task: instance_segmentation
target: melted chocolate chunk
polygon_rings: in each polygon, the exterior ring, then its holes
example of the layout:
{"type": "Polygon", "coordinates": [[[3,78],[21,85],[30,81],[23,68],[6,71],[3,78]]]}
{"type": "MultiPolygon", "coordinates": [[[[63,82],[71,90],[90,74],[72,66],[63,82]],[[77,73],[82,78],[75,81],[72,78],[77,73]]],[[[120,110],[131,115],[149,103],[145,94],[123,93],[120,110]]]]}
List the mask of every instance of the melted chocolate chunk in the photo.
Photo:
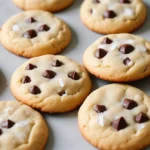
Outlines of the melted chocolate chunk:
{"type": "Polygon", "coordinates": [[[79,80],[80,78],[79,74],[77,72],[73,71],[74,72],[70,72],[68,75],[68,77],[74,80],[79,80]]]}
{"type": "Polygon", "coordinates": [[[37,32],[34,30],[30,30],[26,31],[23,35],[23,37],[31,39],[31,38],[35,38],[37,36],[37,32]]]}
{"type": "Polygon", "coordinates": [[[149,119],[147,115],[142,112],[140,113],[137,115],[136,115],[134,119],[136,123],[143,123],[149,121],[149,119]]]}
{"type": "Polygon", "coordinates": [[[106,37],[101,43],[104,44],[111,44],[113,41],[110,39],[106,37]]]}
{"type": "Polygon", "coordinates": [[[60,91],[58,94],[61,96],[65,94],[65,91],[60,91]]]}
{"type": "Polygon", "coordinates": [[[51,30],[50,29],[46,24],[42,25],[38,28],[38,30],[39,32],[51,30]]]}
{"type": "Polygon", "coordinates": [[[1,136],[3,132],[1,128],[0,130],[0,134],[1,136]]]}
{"type": "Polygon", "coordinates": [[[57,74],[53,71],[51,70],[47,70],[42,74],[43,76],[44,77],[50,79],[54,78],[56,75],[57,74]]]}
{"type": "Polygon", "coordinates": [[[27,23],[33,23],[37,21],[32,17],[29,18],[24,21],[27,23]]]}
{"type": "Polygon", "coordinates": [[[123,107],[130,110],[138,106],[138,103],[137,105],[136,101],[129,99],[124,99],[123,103],[123,107]]]}
{"type": "Polygon", "coordinates": [[[106,105],[95,105],[94,107],[94,111],[98,112],[96,113],[101,113],[107,110],[108,109],[104,106],[106,105]]]}
{"type": "Polygon", "coordinates": [[[53,61],[51,65],[54,67],[59,67],[63,65],[64,64],[60,61],[58,60],[54,60],[56,61],[53,61]]]}
{"type": "Polygon", "coordinates": [[[123,62],[126,66],[127,65],[131,62],[130,57],[129,59],[128,57],[124,59],[123,62]]]}
{"type": "Polygon", "coordinates": [[[34,86],[30,88],[29,91],[30,93],[36,95],[41,93],[41,90],[36,86],[34,86]]]}
{"type": "Polygon", "coordinates": [[[25,69],[28,70],[32,70],[38,67],[32,64],[28,64],[25,69]]]}
{"type": "Polygon", "coordinates": [[[132,52],[134,49],[134,47],[133,46],[128,44],[125,44],[121,46],[119,50],[120,52],[124,54],[128,54],[132,52]]]}
{"type": "Polygon", "coordinates": [[[131,3],[130,0],[120,0],[120,3],[124,3],[127,4],[131,3]]]}
{"type": "Polygon", "coordinates": [[[24,76],[22,79],[22,83],[25,83],[23,84],[31,82],[31,80],[29,76],[24,76]]]}
{"type": "Polygon", "coordinates": [[[14,126],[15,122],[12,121],[8,119],[7,121],[2,122],[1,127],[4,128],[10,128],[14,126]]]}
{"type": "Polygon", "coordinates": [[[124,117],[120,117],[119,119],[115,120],[112,122],[112,126],[117,130],[118,130],[118,131],[123,129],[127,127],[128,125],[125,120],[124,117]]]}
{"type": "Polygon", "coordinates": [[[106,57],[105,56],[108,52],[106,50],[99,48],[95,53],[95,57],[99,59],[104,58],[102,57],[106,57]]]}
{"type": "Polygon", "coordinates": [[[118,15],[114,12],[115,11],[109,10],[107,11],[103,14],[104,18],[114,18],[118,15]]]}
{"type": "Polygon", "coordinates": [[[92,3],[96,4],[101,2],[99,1],[101,0],[92,0],[92,3]]]}

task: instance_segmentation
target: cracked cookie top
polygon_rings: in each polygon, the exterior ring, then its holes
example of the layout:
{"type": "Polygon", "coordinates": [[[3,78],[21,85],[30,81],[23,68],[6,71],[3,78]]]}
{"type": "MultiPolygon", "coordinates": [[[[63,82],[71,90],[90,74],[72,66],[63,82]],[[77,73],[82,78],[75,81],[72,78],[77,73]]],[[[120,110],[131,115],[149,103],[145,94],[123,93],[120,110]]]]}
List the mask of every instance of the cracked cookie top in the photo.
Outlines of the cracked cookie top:
{"type": "Polygon", "coordinates": [[[3,101],[1,102],[0,103],[0,149],[2,150],[6,150],[18,149],[16,150],[27,149],[33,150],[35,149],[39,150],[43,149],[47,139],[48,135],[48,129],[46,124],[43,118],[38,112],[27,106],[18,102],[14,101],[3,101]]]}
{"type": "Polygon", "coordinates": [[[82,6],[81,5],[80,15],[83,22],[87,27],[94,31],[105,34],[118,33],[126,33],[131,32],[136,29],[139,28],[144,21],[146,17],[146,8],[142,0],[84,0],[82,6]]]}
{"type": "Polygon", "coordinates": [[[11,82],[11,88],[12,92],[17,99],[36,108],[38,108],[43,111],[50,112],[59,112],[68,111],[73,109],[83,102],[84,99],[88,94],[91,88],[91,83],[87,73],[83,67],[72,60],[68,58],[63,56],[45,55],[44,56],[33,58],[28,61],[24,64],[16,71],[12,77],[11,82]]]}
{"type": "Polygon", "coordinates": [[[118,150],[122,150],[129,149],[127,150],[137,149],[141,149],[149,144],[146,139],[150,136],[150,130],[149,132],[150,124],[150,107],[149,109],[150,101],[150,97],[140,90],[134,87],[128,85],[120,84],[111,84],[100,88],[91,93],[85,101],[81,107],[78,114],[78,122],[80,130],[83,136],[92,144],[100,149],[118,150]],[[124,142],[129,141],[131,142],[124,142]]]}
{"type": "Polygon", "coordinates": [[[61,20],[56,17],[50,13],[45,11],[35,10],[33,11],[28,11],[20,13],[16,15],[11,18],[3,25],[1,30],[0,33],[0,40],[4,47],[8,49],[10,51],[18,55],[26,57],[33,57],[42,55],[47,54],[55,54],[63,50],[69,43],[71,38],[71,34],[69,29],[67,25],[61,20]]]}
{"type": "Polygon", "coordinates": [[[113,35],[108,35],[100,38],[85,51],[83,58],[84,64],[87,69],[93,74],[98,77],[106,80],[118,82],[124,82],[137,80],[145,77],[146,76],[150,75],[150,43],[144,39],[140,37],[132,35],[133,34],[111,34],[113,35]]]}

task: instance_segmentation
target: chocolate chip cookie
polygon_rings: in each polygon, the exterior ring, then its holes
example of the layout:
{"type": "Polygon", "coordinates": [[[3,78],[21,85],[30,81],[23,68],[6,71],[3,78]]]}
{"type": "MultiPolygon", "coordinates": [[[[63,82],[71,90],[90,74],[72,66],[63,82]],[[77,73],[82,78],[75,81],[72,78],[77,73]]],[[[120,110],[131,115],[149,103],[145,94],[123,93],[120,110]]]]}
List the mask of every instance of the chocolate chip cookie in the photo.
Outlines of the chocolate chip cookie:
{"type": "Polygon", "coordinates": [[[113,35],[108,35],[100,38],[86,50],[84,54],[83,59],[84,64],[88,71],[97,77],[105,80],[117,82],[126,82],[138,80],[150,75],[150,43],[146,40],[138,36],[137,36],[130,34],[111,34],[113,35]]]}
{"type": "Polygon", "coordinates": [[[105,34],[120,33],[128,33],[133,31],[140,27],[144,22],[146,17],[146,8],[143,1],[141,0],[85,0],[82,5],[81,8],[80,14],[82,22],[90,29],[96,32],[105,34]]]}
{"type": "Polygon", "coordinates": [[[20,13],[16,15],[11,18],[3,25],[1,30],[0,33],[0,41],[5,48],[11,52],[17,55],[18,55],[25,57],[31,57],[40,56],[46,54],[56,54],[62,51],[69,43],[71,39],[71,34],[70,30],[66,24],[61,20],[56,17],[50,13],[45,11],[36,10],[34,11],[28,11],[20,13]]]}
{"type": "Polygon", "coordinates": [[[68,7],[72,4],[74,0],[64,0],[66,1],[60,0],[35,0],[37,1],[33,0],[13,0],[14,3],[20,8],[24,10],[44,10],[52,12],[55,12],[60,11],[68,7]]]}
{"type": "Polygon", "coordinates": [[[16,101],[1,101],[0,104],[0,149],[3,150],[39,150],[44,149],[48,136],[48,128],[42,116],[36,111],[28,106],[16,101]]]}
{"type": "Polygon", "coordinates": [[[47,55],[43,55],[45,56],[36,57],[29,60],[18,69],[14,73],[11,80],[11,89],[12,93],[16,98],[18,100],[32,107],[39,109],[44,112],[56,113],[63,112],[71,111],[77,107],[82,103],[89,93],[91,89],[91,82],[88,75],[87,71],[83,67],[67,57],[61,56],[47,55]]]}
{"type": "Polygon", "coordinates": [[[100,88],[90,94],[81,107],[78,114],[78,122],[80,131],[84,138],[90,143],[99,149],[108,150],[138,150],[143,148],[149,145],[150,143],[149,139],[150,135],[150,107],[149,109],[150,103],[150,97],[140,90],[134,87],[128,85],[118,84],[111,84],[100,88]]]}

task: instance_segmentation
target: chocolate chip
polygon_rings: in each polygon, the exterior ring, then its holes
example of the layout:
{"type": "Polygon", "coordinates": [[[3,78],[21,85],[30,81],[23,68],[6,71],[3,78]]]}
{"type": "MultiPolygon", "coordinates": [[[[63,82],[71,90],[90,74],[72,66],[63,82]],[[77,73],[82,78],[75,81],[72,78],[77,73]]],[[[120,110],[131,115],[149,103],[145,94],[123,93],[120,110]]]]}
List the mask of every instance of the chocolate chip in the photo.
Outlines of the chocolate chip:
{"type": "Polygon", "coordinates": [[[127,4],[131,3],[130,0],[120,0],[120,3],[124,3],[127,4]]]}
{"type": "Polygon", "coordinates": [[[112,126],[117,130],[118,130],[118,131],[123,129],[127,127],[128,126],[124,118],[125,117],[120,117],[119,119],[115,120],[112,122],[112,126]]]}
{"type": "Polygon", "coordinates": [[[126,66],[127,65],[131,62],[130,57],[129,59],[128,57],[124,59],[123,62],[126,66]]]}
{"type": "Polygon", "coordinates": [[[92,0],[92,3],[96,4],[101,2],[99,1],[101,0],[92,0]]]}
{"type": "Polygon", "coordinates": [[[50,79],[54,78],[56,75],[57,74],[53,71],[51,70],[47,70],[42,74],[43,76],[44,77],[50,79]]]}
{"type": "Polygon", "coordinates": [[[30,30],[26,31],[23,35],[23,37],[31,39],[31,38],[35,38],[37,35],[36,31],[34,30],[30,30]]]}
{"type": "Polygon", "coordinates": [[[106,50],[99,48],[95,53],[95,57],[99,59],[103,58],[108,52],[106,50]]]}
{"type": "Polygon", "coordinates": [[[103,16],[105,17],[103,18],[113,18],[117,16],[117,15],[114,11],[110,10],[109,10],[105,12],[104,12],[103,16]]]}
{"type": "Polygon", "coordinates": [[[64,64],[60,61],[58,60],[54,60],[56,61],[53,61],[51,65],[54,67],[59,67],[63,65],[64,64]]]}
{"type": "Polygon", "coordinates": [[[130,110],[138,106],[138,105],[134,100],[128,99],[124,99],[123,103],[123,107],[130,110]]]}
{"type": "Polygon", "coordinates": [[[4,128],[10,128],[14,126],[15,122],[12,121],[8,119],[7,121],[2,122],[1,127],[4,128]]]}
{"type": "Polygon", "coordinates": [[[139,114],[135,116],[134,121],[135,119],[135,122],[139,123],[143,123],[148,121],[149,119],[147,115],[142,112],[140,113],[139,114]]]}
{"type": "Polygon", "coordinates": [[[29,18],[24,21],[27,23],[33,23],[37,21],[32,17],[29,18]]]}
{"type": "Polygon", "coordinates": [[[32,64],[28,64],[25,69],[28,70],[32,70],[38,67],[32,64]]]}
{"type": "Polygon", "coordinates": [[[65,94],[65,91],[60,91],[58,94],[61,96],[65,94]]]}
{"type": "Polygon", "coordinates": [[[0,134],[1,136],[3,132],[1,128],[0,130],[0,134]]]}
{"type": "Polygon", "coordinates": [[[25,83],[23,84],[31,82],[31,80],[29,76],[24,76],[22,80],[22,83],[25,83]]]}
{"type": "Polygon", "coordinates": [[[30,93],[36,95],[41,93],[41,90],[36,86],[34,86],[30,88],[29,91],[30,93]]]}
{"type": "Polygon", "coordinates": [[[111,44],[113,41],[110,39],[106,37],[101,43],[104,44],[111,44]]]}
{"type": "Polygon", "coordinates": [[[39,32],[46,31],[48,31],[50,28],[45,24],[43,25],[41,25],[38,29],[39,32]]]}
{"type": "Polygon", "coordinates": [[[121,46],[119,50],[121,53],[126,54],[131,53],[134,49],[134,47],[133,46],[128,44],[125,44],[121,46]]]}
{"type": "Polygon", "coordinates": [[[94,111],[98,112],[96,113],[101,113],[107,110],[107,108],[103,105],[95,105],[94,107],[94,111]]]}
{"type": "Polygon", "coordinates": [[[77,72],[73,71],[74,72],[70,72],[68,75],[68,77],[74,80],[79,80],[80,78],[79,74],[77,72]]]}

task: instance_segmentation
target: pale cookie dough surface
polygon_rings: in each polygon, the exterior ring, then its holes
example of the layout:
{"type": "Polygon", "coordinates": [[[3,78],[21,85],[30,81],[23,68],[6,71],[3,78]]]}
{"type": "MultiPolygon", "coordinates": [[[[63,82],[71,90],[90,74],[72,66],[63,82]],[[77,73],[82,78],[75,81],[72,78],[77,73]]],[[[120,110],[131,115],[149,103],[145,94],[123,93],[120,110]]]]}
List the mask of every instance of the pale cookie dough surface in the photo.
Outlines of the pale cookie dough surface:
{"type": "Polygon", "coordinates": [[[150,43],[144,39],[140,37],[129,34],[111,34],[113,35],[108,35],[100,38],[86,50],[83,56],[83,61],[85,66],[89,72],[93,74],[99,78],[106,80],[118,82],[127,82],[141,79],[145,77],[150,75],[150,43]],[[125,49],[125,53],[121,52],[120,49],[121,47],[125,49]],[[108,39],[112,41],[110,42],[112,43],[104,43],[107,37],[107,42],[108,42],[108,39]],[[99,58],[95,56],[98,51],[100,51],[98,54],[102,57],[99,57],[99,58]],[[132,51],[128,51],[128,48],[130,49],[132,46],[132,51]],[[129,47],[124,47],[128,43],[129,47]]]}
{"type": "Polygon", "coordinates": [[[73,0],[13,0],[14,3],[20,8],[24,10],[35,10],[33,9],[38,10],[44,10],[52,12],[55,12],[60,11],[70,6],[73,2],[73,0]]]}
{"type": "Polygon", "coordinates": [[[85,0],[82,5],[81,7],[80,14],[82,22],[90,29],[96,32],[106,34],[118,33],[131,32],[140,27],[143,23],[146,17],[146,8],[142,0],[85,0]],[[114,12],[110,14],[106,13],[108,11],[112,11],[114,12]],[[121,3],[121,1],[126,1],[130,3],[121,3]]]}
{"type": "Polygon", "coordinates": [[[84,138],[93,145],[100,149],[105,150],[138,150],[149,145],[150,143],[149,139],[150,135],[150,122],[149,117],[150,119],[150,97],[140,90],[136,88],[127,85],[119,84],[112,84],[100,88],[95,91],[89,95],[81,107],[78,114],[78,122],[80,130],[84,138]],[[122,129],[118,130],[112,126],[112,122],[123,116],[127,124],[127,126],[122,129]],[[123,103],[125,99],[132,99],[138,105],[131,109],[127,109],[123,107],[123,103]],[[141,112],[147,115],[148,119],[141,123],[137,123],[134,118],[141,112]],[[95,112],[95,105],[102,105],[106,107],[106,110],[102,112],[95,112]]]}
{"type": "Polygon", "coordinates": [[[19,102],[15,101],[4,101],[0,102],[0,149],[3,150],[40,150],[44,149],[44,146],[46,143],[48,135],[48,129],[45,121],[41,115],[36,111],[29,107],[19,102]]]}
{"type": "Polygon", "coordinates": [[[14,96],[20,101],[26,104],[45,112],[63,112],[70,111],[74,109],[82,103],[89,93],[91,88],[91,82],[89,78],[88,74],[83,67],[72,60],[68,58],[63,56],[45,55],[46,56],[36,57],[31,59],[24,64],[18,69],[16,71],[13,75],[11,81],[11,90],[14,96]],[[36,67],[35,69],[29,70],[26,69],[29,64],[35,65],[36,67]],[[23,83],[23,79],[27,76],[31,79],[26,79],[27,83],[23,83]],[[55,60],[59,61],[58,65],[56,68],[54,65],[55,60]],[[73,72],[77,72],[71,76],[76,78],[72,78],[68,76],[73,72]],[[34,88],[34,90],[30,90],[34,86],[38,87],[38,90],[34,88]],[[53,73],[45,73],[46,69],[53,73]],[[47,78],[42,74],[47,74],[47,78]]]}
{"type": "Polygon", "coordinates": [[[70,30],[66,24],[61,20],[55,17],[55,16],[48,12],[44,11],[37,10],[35,11],[28,11],[20,13],[14,16],[7,21],[2,27],[0,33],[0,41],[4,47],[13,53],[17,55],[23,56],[26,57],[33,57],[42,55],[47,54],[55,54],[61,52],[69,43],[71,39],[71,34],[70,30]],[[26,32],[29,31],[28,33],[26,32]]]}

